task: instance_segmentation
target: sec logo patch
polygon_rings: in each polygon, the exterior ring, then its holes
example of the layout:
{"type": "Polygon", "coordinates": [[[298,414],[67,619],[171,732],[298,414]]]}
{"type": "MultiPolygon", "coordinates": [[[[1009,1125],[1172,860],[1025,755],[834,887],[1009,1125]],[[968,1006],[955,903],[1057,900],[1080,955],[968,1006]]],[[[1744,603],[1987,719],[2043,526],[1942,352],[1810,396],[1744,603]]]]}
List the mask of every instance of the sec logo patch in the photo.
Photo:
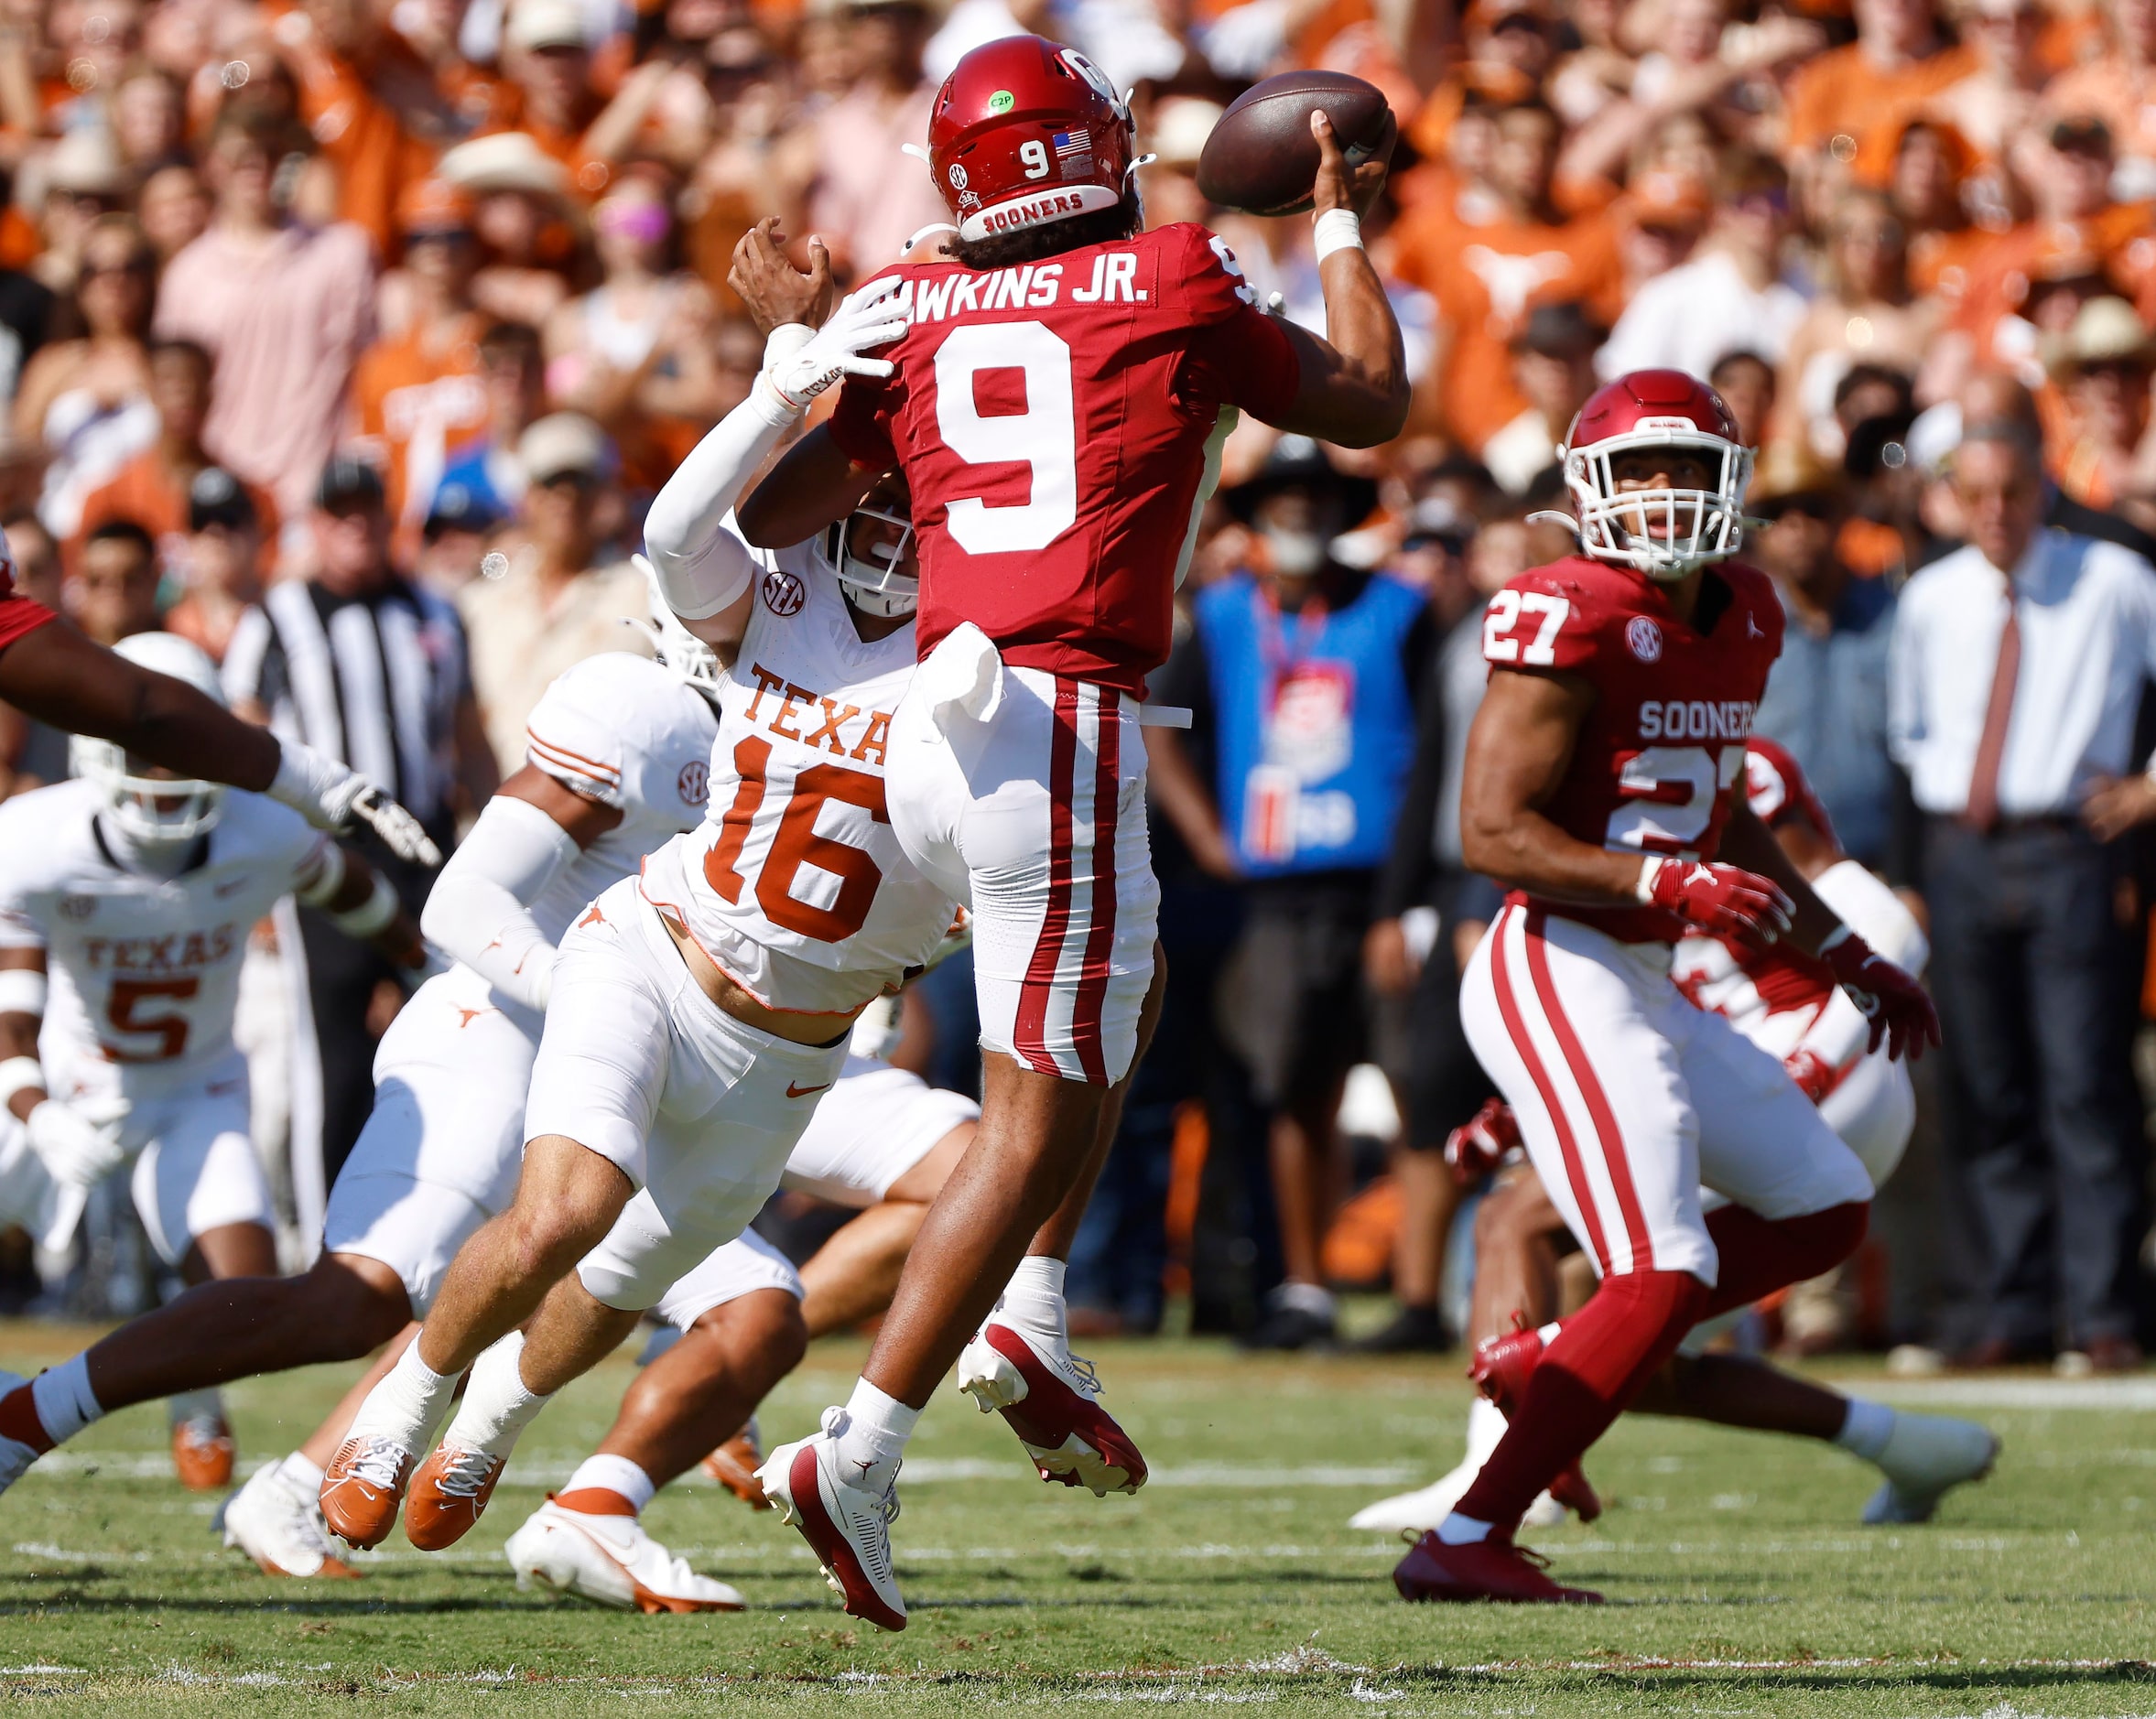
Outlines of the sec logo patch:
{"type": "Polygon", "coordinates": [[[766,607],[774,613],[782,617],[789,617],[798,612],[804,604],[806,594],[805,587],[798,578],[785,572],[775,570],[766,574],[762,586],[762,595],[766,607]]]}
{"type": "Polygon", "coordinates": [[[1644,663],[1655,663],[1663,654],[1663,636],[1659,626],[1650,617],[1635,616],[1628,622],[1625,634],[1628,646],[1636,658],[1644,663]]]}
{"type": "Polygon", "coordinates": [[[698,760],[683,764],[677,778],[677,791],[682,801],[688,805],[701,805],[707,802],[709,792],[709,765],[703,761],[698,760]]]}

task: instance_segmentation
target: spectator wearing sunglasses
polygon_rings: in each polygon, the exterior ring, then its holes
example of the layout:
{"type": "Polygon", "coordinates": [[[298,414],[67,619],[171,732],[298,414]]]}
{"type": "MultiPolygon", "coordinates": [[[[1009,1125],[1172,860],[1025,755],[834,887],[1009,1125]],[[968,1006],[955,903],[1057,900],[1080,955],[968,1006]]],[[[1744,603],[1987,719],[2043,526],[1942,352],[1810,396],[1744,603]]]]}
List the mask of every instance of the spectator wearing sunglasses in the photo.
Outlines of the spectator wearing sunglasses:
{"type": "Polygon", "coordinates": [[[1892,773],[1886,745],[1887,672],[1895,601],[1884,580],[1856,578],[1837,552],[1837,538],[1849,509],[1844,478],[1801,443],[1776,443],[1762,455],[1750,492],[1749,510],[1766,523],[1755,536],[1748,532],[1747,551],[1773,579],[1789,620],[1782,654],[1772,669],[1755,721],[1755,731],[1787,747],[1796,756],[1827,809],[1845,851],[1874,867],[1885,862],[1891,827],[1892,773]]]}

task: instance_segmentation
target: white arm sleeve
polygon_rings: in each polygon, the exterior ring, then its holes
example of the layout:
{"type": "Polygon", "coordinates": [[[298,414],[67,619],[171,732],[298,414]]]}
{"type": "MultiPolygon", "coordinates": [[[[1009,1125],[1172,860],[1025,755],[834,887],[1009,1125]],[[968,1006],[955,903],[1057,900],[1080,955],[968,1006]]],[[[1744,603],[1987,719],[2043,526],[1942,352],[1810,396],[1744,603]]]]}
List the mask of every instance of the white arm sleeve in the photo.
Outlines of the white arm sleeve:
{"type": "Polygon", "coordinates": [[[570,836],[544,811],[513,795],[494,796],[436,879],[421,916],[423,935],[515,1000],[542,1012],[547,1005],[555,951],[527,909],[579,849],[570,836]]]}
{"type": "MultiPolygon", "coordinates": [[[[645,548],[668,606],[684,621],[709,618],[740,599],[757,569],[752,552],[731,527],[731,515],[745,484],[803,414],[764,384],[761,375],[746,399],[700,439],[653,500],[645,523],[645,548]]],[[[796,324],[775,330],[765,351],[767,366],[785,343],[798,348],[813,332],[796,324]]]]}

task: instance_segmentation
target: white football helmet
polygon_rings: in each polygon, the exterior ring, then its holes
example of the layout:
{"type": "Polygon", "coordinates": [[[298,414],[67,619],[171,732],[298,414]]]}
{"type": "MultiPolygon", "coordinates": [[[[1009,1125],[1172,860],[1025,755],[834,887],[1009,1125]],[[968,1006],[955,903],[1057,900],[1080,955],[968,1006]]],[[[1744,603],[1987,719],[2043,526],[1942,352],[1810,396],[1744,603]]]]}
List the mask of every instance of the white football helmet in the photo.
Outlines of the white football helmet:
{"type": "Polygon", "coordinates": [[[716,701],[722,685],[723,670],[711,646],[690,633],[665,600],[655,568],[641,554],[633,557],[634,563],[645,577],[649,592],[650,618],[644,627],[653,639],[657,662],[690,687],[716,701]]]}
{"type": "Polygon", "coordinates": [[[891,618],[914,615],[918,606],[919,575],[901,568],[915,535],[909,513],[897,501],[884,497],[880,490],[867,496],[845,517],[828,528],[825,555],[850,601],[864,613],[891,618]],[[857,529],[868,541],[864,556],[854,553],[857,529]]]}
{"type": "MultiPolygon", "coordinates": [[[[151,775],[154,766],[130,755],[115,742],[76,734],[69,740],[71,773],[95,784],[103,790],[105,812],[118,829],[144,843],[172,843],[190,840],[211,828],[221,816],[226,787],[219,783],[151,775]]],[[[127,636],[114,647],[115,654],[146,668],[187,683],[221,705],[226,702],[217,669],[209,655],[194,643],[170,632],[154,632],[127,636]]]]}

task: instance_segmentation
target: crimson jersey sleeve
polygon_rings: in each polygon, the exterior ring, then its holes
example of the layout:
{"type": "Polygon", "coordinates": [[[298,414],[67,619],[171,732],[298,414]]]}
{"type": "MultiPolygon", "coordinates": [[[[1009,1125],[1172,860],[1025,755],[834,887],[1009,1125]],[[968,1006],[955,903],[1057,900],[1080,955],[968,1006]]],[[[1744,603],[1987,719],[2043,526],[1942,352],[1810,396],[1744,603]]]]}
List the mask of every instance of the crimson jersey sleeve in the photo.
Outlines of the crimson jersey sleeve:
{"type": "Polygon", "coordinates": [[[1606,656],[1612,620],[1621,626],[1622,617],[1592,588],[1563,576],[1563,562],[1521,574],[1494,594],[1485,610],[1482,643],[1485,661],[1495,667],[1527,671],[1543,670],[1590,676],[1606,656]]]}
{"type": "Polygon", "coordinates": [[[0,648],[5,646],[55,618],[52,611],[15,590],[13,560],[0,541],[0,648]]]}
{"type": "Polygon", "coordinates": [[[1178,400],[1197,410],[1226,404],[1246,411],[1265,423],[1277,424],[1292,408],[1300,381],[1300,360],[1280,321],[1259,309],[1256,294],[1226,243],[1195,225],[1176,230],[1184,247],[1176,276],[1193,330],[1188,354],[1176,384],[1178,400]]]}

